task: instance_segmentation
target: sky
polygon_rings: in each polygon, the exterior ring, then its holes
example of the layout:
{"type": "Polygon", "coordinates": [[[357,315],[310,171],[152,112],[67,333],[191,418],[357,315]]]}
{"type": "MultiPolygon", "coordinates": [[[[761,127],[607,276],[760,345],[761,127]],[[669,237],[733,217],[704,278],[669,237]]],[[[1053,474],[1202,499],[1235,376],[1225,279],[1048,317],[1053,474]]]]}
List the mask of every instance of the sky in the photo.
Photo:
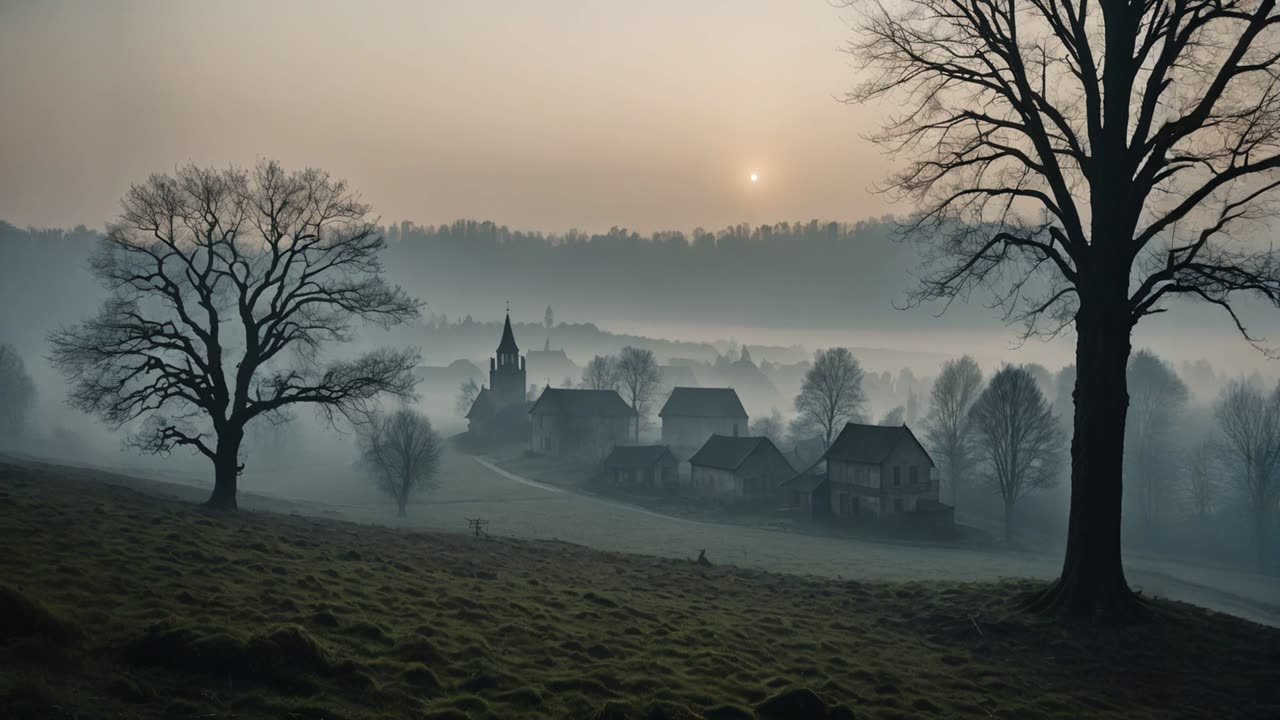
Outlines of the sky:
{"type": "Polygon", "coordinates": [[[871,187],[888,171],[885,158],[863,136],[874,129],[881,108],[847,106],[838,100],[856,81],[850,57],[840,51],[851,35],[848,13],[823,0],[528,0],[194,2],[190,0],[85,2],[0,0],[0,220],[39,227],[102,226],[114,217],[127,185],[191,160],[202,165],[249,165],[259,158],[275,158],[289,167],[317,166],[349,181],[387,222],[445,223],[458,218],[483,218],[526,229],[603,231],[615,225],[645,231],[808,219],[856,220],[893,210],[871,187]]]}

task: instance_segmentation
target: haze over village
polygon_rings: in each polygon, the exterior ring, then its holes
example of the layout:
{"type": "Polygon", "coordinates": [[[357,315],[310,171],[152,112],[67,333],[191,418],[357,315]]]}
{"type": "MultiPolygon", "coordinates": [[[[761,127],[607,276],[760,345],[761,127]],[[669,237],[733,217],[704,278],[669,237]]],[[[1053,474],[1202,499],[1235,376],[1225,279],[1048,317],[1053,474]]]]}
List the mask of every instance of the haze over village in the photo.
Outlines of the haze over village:
{"type": "Polygon", "coordinates": [[[193,2],[0,2],[0,535],[0,716],[20,718],[529,718],[766,720],[931,717],[1280,717],[1280,258],[1274,246],[1280,154],[1280,10],[1264,0],[1075,4],[962,0],[735,2],[193,2]]]}

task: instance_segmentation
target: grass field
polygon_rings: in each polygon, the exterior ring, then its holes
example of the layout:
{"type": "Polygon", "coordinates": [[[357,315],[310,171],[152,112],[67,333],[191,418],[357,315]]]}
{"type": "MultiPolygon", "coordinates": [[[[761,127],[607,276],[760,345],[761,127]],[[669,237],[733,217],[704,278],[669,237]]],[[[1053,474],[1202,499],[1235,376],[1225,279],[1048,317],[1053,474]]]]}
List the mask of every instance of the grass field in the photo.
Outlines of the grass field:
{"type": "Polygon", "coordinates": [[[598,551],[559,542],[472,538],[262,512],[210,515],[189,504],[45,470],[0,464],[0,716],[20,718],[522,718],[685,718],[1116,717],[1280,717],[1280,631],[1176,603],[1156,602],[1153,622],[1128,630],[1059,627],[1011,612],[1031,583],[861,582],[791,576],[756,570],[598,551]]]}

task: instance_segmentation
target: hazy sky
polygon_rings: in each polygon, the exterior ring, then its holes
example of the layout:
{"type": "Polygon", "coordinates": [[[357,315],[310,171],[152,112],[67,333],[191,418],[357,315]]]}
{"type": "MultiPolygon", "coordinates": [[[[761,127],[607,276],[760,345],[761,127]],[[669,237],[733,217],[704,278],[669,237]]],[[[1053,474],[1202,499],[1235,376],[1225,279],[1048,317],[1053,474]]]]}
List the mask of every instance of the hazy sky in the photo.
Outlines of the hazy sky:
{"type": "Polygon", "coordinates": [[[838,51],[849,36],[848,16],[823,0],[483,0],[308,2],[29,2],[0,0],[0,218],[20,225],[97,227],[114,216],[126,185],[186,161],[222,165],[272,157],[290,166],[316,165],[348,179],[387,221],[445,222],[460,217],[487,218],[524,228],[602,230],[616,224],[643,231],[817,218],[853,220],[887,211],[882,198],[867,191],[886,167],[878,150],[860,137],[874,126],[875,109],[849,107],[836,101],[854,82],[848,57],[838,51]]]}

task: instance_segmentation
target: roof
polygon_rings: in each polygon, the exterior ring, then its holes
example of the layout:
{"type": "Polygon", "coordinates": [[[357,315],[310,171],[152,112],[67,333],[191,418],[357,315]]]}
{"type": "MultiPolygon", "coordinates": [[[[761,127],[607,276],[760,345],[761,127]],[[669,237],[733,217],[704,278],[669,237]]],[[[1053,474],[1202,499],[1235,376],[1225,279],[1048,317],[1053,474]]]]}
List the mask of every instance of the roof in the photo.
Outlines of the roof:
{"type": "Polygon", "coordinates": [[[682,417],[747,417],[747,414],[735,390],[731,388],[675,387],[670,396],[659,413],[659,417],[675,416],[682,417]]]}
{"type": "Polygon", "coordinates": [[[482,420],[487,419],[493,416],[496,410],[491,392],[486,388],[482,387],[476,396],[466,416],[467,420],[482,420]]]}
{"type": "Polygon", "coordinates": [[[669,458],[674,464],[675,458],[666,445],[646,445],[644,446],[614,446],[604,462],[605,468],[630,469],[641,469],[651,467],[669,458]]]}
{"type": "Polygon", "coordinates": [[[613,390],[602,390],[555,388],[546,387],[530,410],[530,414],[549,415],[559,415],[583,417],[636,417],[636,412],[613,390]]]}
{"type": "Polygon", "coordinates": [[[918,446],[929,461],[931,468],[934,464],[928,453],[911,431],[906,425],[896,426],[884,426],[847,423],[830,447],[824,457],[830,459],[845,462],[869,464],[881,464],[902,441],[909,441],[918,446]]]}
{"type": "Polygon", "coordinates": [[[738,437],[718,435],[713,434],[702,447],[689,460],[690,465],[729,470],[736,470],[753,454],[759,449],[766,446],[781,454],[767,437],[738,437]]]}
{"type": "Polygon", "coordinates": [[[505,320],[502,337],[499,345],[496,352],[500,354],[513,353],[518,353],[518,347],[515,342],[509,315],[508,313],[505,320]]]}

